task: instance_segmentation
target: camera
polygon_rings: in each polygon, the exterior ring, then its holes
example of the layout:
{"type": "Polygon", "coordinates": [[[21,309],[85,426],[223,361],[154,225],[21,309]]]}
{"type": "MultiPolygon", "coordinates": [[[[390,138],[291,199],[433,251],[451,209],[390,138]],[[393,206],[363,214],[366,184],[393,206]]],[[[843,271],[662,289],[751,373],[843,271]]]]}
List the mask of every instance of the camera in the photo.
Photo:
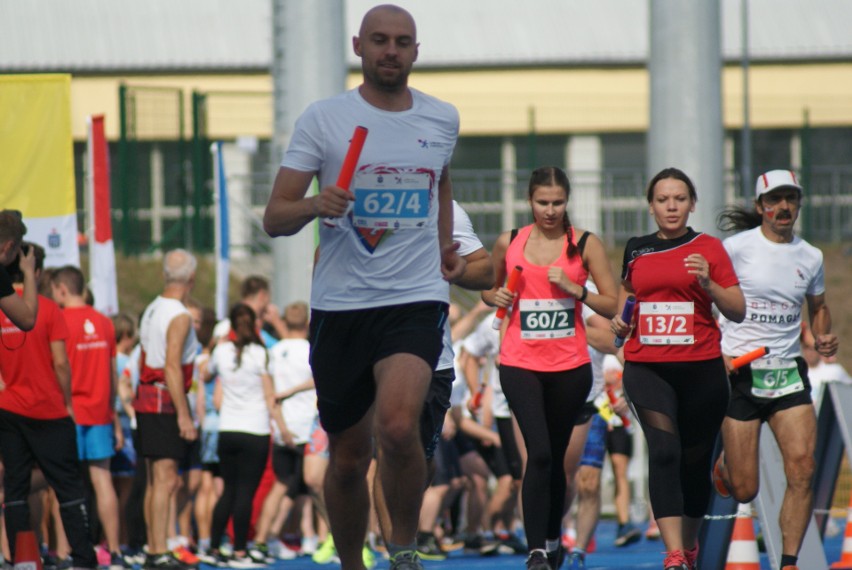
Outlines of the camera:
{"type": "Polygon", "coordinates": [[[36,269],[42,269],[45,254],[44,250],[36,244],[29,242],[23,242],[21,246],[21,253],[10,263],[6,266],[6,270],[13,282],[19,282],[23,281],[23,274],[20,269],[20,259],[22,255],[28,255],[30,248],[34,248],[34,253],[36,257],[36,269]]]}

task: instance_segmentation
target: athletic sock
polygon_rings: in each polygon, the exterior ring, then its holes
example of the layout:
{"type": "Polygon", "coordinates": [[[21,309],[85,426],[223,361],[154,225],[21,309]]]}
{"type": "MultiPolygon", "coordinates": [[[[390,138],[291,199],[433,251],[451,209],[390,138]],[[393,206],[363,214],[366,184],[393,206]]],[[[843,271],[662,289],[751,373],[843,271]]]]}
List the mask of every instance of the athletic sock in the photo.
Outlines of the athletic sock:
{"type": "Polygon", "coordinates": [[[796,566],[798,558],[799,557],[785,554],[782,554],[780,565],[781,570],[786,566],[796,566]]]}
{"type": "Polygon", "coordinates": [[[549,539],[545,541],[545,551],[551,553],[557,551],[560,545],[560,539],[549,539]]]}

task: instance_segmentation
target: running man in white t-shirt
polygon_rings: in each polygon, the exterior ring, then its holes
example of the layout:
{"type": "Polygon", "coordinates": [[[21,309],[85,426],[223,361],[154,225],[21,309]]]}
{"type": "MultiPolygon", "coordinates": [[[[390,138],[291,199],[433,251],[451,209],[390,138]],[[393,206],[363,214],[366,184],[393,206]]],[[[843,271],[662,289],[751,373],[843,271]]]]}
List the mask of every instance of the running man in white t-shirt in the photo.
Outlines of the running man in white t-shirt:
{"type": "Polygon", "coordinates": [[[721,318],[723,353],[730,372],[731,402],[722,427],[724,450],[713,471],[716,488],[723,496],[732,495],[741,503],[751,502],[759,491],[758,448],[761,425],[767,421],[775,436],[783,457],[787,484],[779,521],[782,535],[782,570],[796,570],[797,557],[813,508],[812,480],[815,466],[816,422],[806,364],[799,349],[803,306],[807,305],[810,325],[815,337],[816,350],[825,357],[836,354],[839,339],[831,332],[831,315],[825,299],[823,256],[819,250],[794,234],[794,226],[800,211],[803,189],[791,170],[772,170],[757,178],[754,212],[736,208],[726,211],[721,218],[723,230],[746,230],[726,239],[724,245],[732,261],[746,300],[746,319],[740,324],[721,318]],[[770,348],[768,355],[736,370],[731,370],[730,359],[762,346],[770,348]]]}
{"type": "Polygon", "coordinates": [[[325,482],[325,496],[335,543],[344,569],[363,569],[362,553],[370,503],[365,476],[372,453],[373,434],[379,450],[379,466],[393,529],[388,546],[392,568],[421,568],[414,544],[426,465],[419,440],[419,418],[432,374],[441,351],[441,335],[449,298],[448,283],[460,276],[465,266],[452,241],[452,189],[449,166],[458,135],[458,113],[453,106],[408,87],[408,76],[419,52],[413,16],[397,6],[381,5],[366,13],[352,47],[362,62],[363,84],[339,96],[312,104],[298,120],[264,215],[264,229],[272,236],[293,235],[316,218],[320,218],[320,258],[315,270],[311,302],[311,362],[317,389],[320,419],[330,438],[330,463],[325,482]],[[365,126],[369,131],[350,189],[335,186],[355,126],[365,126]],[[305,197],[315,175],[319,181],[319,194],[305,197]]]}

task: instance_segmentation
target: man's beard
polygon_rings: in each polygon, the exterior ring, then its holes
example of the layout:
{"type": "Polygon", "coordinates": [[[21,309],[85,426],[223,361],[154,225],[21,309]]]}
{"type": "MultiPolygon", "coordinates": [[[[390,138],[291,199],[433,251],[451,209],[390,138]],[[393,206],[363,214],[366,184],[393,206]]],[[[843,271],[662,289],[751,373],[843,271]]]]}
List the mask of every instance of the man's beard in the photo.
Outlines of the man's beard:
{"type": "Polygon", "coordinates": [[[382,75],[376,70],[365,70],[365,74],[373,85],[381,91],[390,92],[394,92],[407,85],[407,79],[410,71],[403,68],[399,68],[399,73],[392,77],[387,77],[382,75]]]}

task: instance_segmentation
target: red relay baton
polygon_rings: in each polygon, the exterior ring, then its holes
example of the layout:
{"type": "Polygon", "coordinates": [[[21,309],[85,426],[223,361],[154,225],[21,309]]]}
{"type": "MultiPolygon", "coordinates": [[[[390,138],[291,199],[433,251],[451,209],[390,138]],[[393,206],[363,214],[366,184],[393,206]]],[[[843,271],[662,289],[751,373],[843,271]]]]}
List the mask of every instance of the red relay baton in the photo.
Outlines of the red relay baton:
{"type": "MultiPolygon", "coordinates": [[[[514,294],[516,290],[517,282],[523,270],[523,266],[515,266],[515,267],[510,274],[507,280],[506,287],[510,292],[514,294]]],[[[500,328],[503,319],[505,318],[507,311],[507,307],[499,307],[492,323],[492,328],[496,330],[500,328]]]]}
{"type": "MultiPolygon", "coordinates": [[[[368,133],[368,128],[359,125],[355,127],[349,146],[335,185],[348,191],[362,150],[368,133]]],[[[331,227],[335,226],[334,218],[325,218],[324,223],[331,227]]]]}
{"type": "Polygon", "coordinates": [[[731,365],[735,370],[762,357],[770,352],[769,348],[765,347],[761,347],[731,360],[731,365]]]}
{"type": "MultiPolygon", "coordinates": [[[[618,399],[612,387],[607,387],[606,389],[607,395],[611,405],[613,406],[618,399]]],[[[629,418],[624,415],[618,414],[618,417],[621,419],[623,427],[626,429],[630,429],[630,422],[629,418]]]]}
{"type": "Polygon", "coordinates": [[[480,385],[478,390],[476,394],[474,394],[472,402],[472,406],[475,410],[480,408],[486,387],[486,385],[483,381],[480,385]]]}
{"type": "Polygon", "coordinates": [[[337,180],[335,185],[348,191],[362,150],[368,133],[368,128],[361,126],[356,126],[354,131],[337,180]]]}

